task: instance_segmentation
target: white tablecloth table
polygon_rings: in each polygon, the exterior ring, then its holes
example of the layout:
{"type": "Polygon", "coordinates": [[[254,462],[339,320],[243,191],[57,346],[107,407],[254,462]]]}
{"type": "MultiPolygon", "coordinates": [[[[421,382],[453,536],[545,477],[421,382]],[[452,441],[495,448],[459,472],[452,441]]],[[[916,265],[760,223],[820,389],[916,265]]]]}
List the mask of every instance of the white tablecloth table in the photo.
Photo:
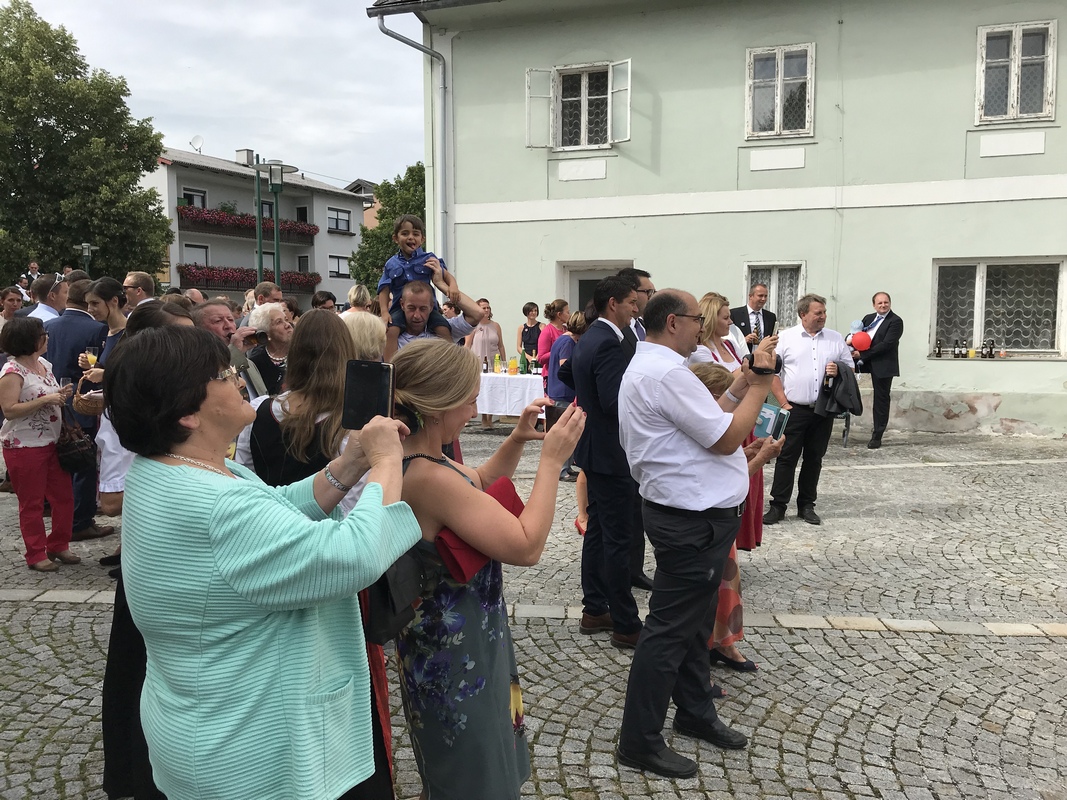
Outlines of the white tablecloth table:
{"type": "Polygon", "coordinates": [[[519,416],[524,408],[534,400],[544,396],[543,380],[541,375],[511,375],[491,373],[482,373],[481,378],[481,386],[477,404],[479,413],[501,416],[519,416]]]}

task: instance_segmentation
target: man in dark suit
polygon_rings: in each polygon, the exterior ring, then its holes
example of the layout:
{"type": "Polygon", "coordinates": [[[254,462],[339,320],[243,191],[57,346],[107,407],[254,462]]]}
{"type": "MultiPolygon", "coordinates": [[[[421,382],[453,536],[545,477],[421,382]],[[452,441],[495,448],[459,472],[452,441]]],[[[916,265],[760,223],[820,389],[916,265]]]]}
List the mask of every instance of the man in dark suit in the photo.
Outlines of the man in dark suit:
{"type": "Polygon", "coordinates": [[[868,449],[878,449],[881,445],[881,440],[888,423],[892,380],[899,374],[898,348],[904,329],[903,320],[891,310],[891,296],[886,292],[877,292],[872,299],[875,312],[863,318],[863,330],[871,336],[871,346],[862,352],[852,349],[852,355],[857,364],[857,372],[871,373],[873,389],[873,428],[872,437],[868,444],[868,449]]]}
{"type": "Polygon", "coordinates": [[[623,347],[623,330],[628,329],[636,310],[637,294],[632,281],[615,275],[600,280],[594,290],[593,302],[598,318],[580,338],[569,361],[578,403],[587,414],[586,427],[574,453],[574,461],[585,473],[588,481],[589,521],[583,543],[581,570],[583,597],[583,613],[579,628],[581,633],[588,634],[612,630],[612,645],[621,648],[636,647],[642,625],[631,589],[630,552],[635,537],[643,535],[640,516],[634,516],[636,489],[619,437],[618,403],[619,387],[629,359],[623,347]]]}
{"type": "MultiPolygon", "coordinates": [[[[637,293],[636,313],[629,326],[623,328],[623,348],[626,353],[627,363],[632,358],[636,351],[637,342],[645,340],[645,330],[642,317],[647,304],[656,291],[649,272],[629,267],[619,271],[617,275],[632,281],[637,293]]],[[[630,558],[631,585],[636,588],[651,592],[653,585],[652,581],[644,572],[645,546],[645,536],[643,523],[637,527],[637,534],[632,544],[630,558]]],[[[634,495],[635,504],[633,513],[640,519],[642,515],[641,498],[636,491],[634,495]]]]}
{"type": "Polygon", "coordinates": [[[768,299],[768,287],[762,283],[754,283],[751,288],[748,297],[747,305],[730,310],[732,323],[738,327],[744,336],[750,351],[754,351],[755,348],[764,337],[771,335],[776,326],[776,314],[763,309],[768,299]]]}
{"type": "MultiPolygon", "coordinates": [[[[78,357],[89,347],[102,348],[108,332],[107,324],[95,320],[89,315],[85,296],[90,280],[75,280],[69,287],[65,309],[61,315],[44,323],[49,339],[45,358],[52,364],[52,370],[57,380],[68,378],[75,386],[84,372],[78,365],[78,357]]],[[[75,509],[72,541],[78,541],[97,538],[114,533],[114,526],[97,526],[94,518],[97,511],[97,470],[95,466],[73,474],[75,509]]],[[[71,409],[74,418],[90,437],[95,437],[99,418],[79,414],[71,409]]]]}

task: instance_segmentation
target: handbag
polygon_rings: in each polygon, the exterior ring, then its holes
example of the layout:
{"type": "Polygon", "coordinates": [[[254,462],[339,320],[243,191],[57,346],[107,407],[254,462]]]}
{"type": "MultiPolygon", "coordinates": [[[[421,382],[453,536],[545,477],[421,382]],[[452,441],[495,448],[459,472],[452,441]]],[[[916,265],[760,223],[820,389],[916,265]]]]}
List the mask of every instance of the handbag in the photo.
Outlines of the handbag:
{"type": "Polygon", "coordinates": [[[61,431],[56,443],[56,454],[61,468],[70,473],[75,473],[94,468],[96,464],[96,444],[85,432],[73,417],[66,407],[64,407],[61,431]]]}
{"type": "Polygon", "coordinates": [[[102,414],[104,409],[104,401],[103,394],[99,390],[83,394],[81,393],[82,383],[86,380],[83,375],[78,381],[72,399],[72,403],[74,410],[86,416],[98,416],[102,414]]]}
{"type": "Polygon", "coordinates": [[[394,639],[415,617],[414,605],[422,593],[425,581],[423,562],[416,545],[399,557],[367,590],[367,612],[363,617],[365,638],[371,643],[383,645],[394,639]]]}

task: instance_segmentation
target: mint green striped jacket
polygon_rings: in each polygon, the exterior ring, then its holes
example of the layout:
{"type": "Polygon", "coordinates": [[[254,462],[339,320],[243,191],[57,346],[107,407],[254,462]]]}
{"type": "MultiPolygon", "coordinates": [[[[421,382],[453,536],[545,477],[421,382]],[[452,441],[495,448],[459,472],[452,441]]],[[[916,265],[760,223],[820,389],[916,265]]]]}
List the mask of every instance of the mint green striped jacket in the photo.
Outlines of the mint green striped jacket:
{"type": "Polygon", "coordinates": [[[141,699],[141,715],[156,783],[170,800],[294,800],[333,800],[373,773],[369,671],[356,592],[374,582],[390,564],[420,539],[420,529],[407,503],[381,506],[381,485],[369,483],[350,516],[325,515],[314,500],[311,477],[288,487],[269,487],[247,468],[228,462],[238,481],[190,467],[173,467],[137,456],[127,476],[123,518],[123,575],[131,613],[147,644],[147,672],[141,699]]]}

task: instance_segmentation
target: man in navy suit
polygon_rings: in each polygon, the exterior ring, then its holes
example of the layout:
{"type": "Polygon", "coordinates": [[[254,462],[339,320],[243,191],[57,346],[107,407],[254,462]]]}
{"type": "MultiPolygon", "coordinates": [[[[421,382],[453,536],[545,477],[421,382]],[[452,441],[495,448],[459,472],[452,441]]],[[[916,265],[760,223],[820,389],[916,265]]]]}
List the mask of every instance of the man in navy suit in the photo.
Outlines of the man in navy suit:
{"type": "Polygon", "coordinates": [[[873,389],[873,428],[872,437],[868,444],[869,449],[878,449],[889,419],[891,389],[893,378],[899,375],[898,347],[904,330],[903,320],[891,310],[891,296],[885,292],[877,292],[872,299],[875,312],[863,318],[863,330],[871,336],[871,346],[862,352],[852,349],[852,355],[857,364],[857,372],[871,373],[873,389]]]}
{"type": "Polygon", "coordinates": [[[746,306],[730,309],[732,323],[738,327],[744,337],[750,351],[754,351],[755,348],[763,338],[772,334],[776,326],[776,315],[764,309],[769,294],[767,285],[762,283],[754,283],[750,289],[746,306]]]}
{"type": "Polygon", "coordinates": [[[612,275],[600,281],[594,289],[593,304],[598,317],[579,340],[569,361],[578,403],[587,414],[586,427],[574,453],[574,461],[587,474],[589,523],[583,542],[581,571],[583,595],[583,616],[578,630],[586,634],[612,630],[612,645],[621,648],[635,648],[642,626],[631,588],[630,553],[634,538],[643,535],[640,516],[634,514],[636,489],[619,436],[618,401],[620,383],[630,358],[623,346],[623,330],[628,330],[637,308],[637,293],[632,279],[612,275]]]}
{"type": "MultiPolygon", "coordinates": [[[[78,356],[86,351],[87,347],[102,348],[108,332],[107,325],[92,318],[87,311],[86,291],[91,281],[83,279],[70,283],[66,308],[60,316],[46,322],[45,327],[48,337],[48,344],[45,358],[52,364],[52,370],[57,380],[68,377],[75,386],[84,372],[78,365],[78,356]]],[[[97,526],[94,519],[97,509],[97,468],[93,467],[73,474],[75,509],[72,540],[77,541],[96,538],[114,533],[114,526],[97,526]]],[[[82,415],[72,411],[74,418],[90,437],[95,437],[98,424],[98,417],[82,415]]]]}

